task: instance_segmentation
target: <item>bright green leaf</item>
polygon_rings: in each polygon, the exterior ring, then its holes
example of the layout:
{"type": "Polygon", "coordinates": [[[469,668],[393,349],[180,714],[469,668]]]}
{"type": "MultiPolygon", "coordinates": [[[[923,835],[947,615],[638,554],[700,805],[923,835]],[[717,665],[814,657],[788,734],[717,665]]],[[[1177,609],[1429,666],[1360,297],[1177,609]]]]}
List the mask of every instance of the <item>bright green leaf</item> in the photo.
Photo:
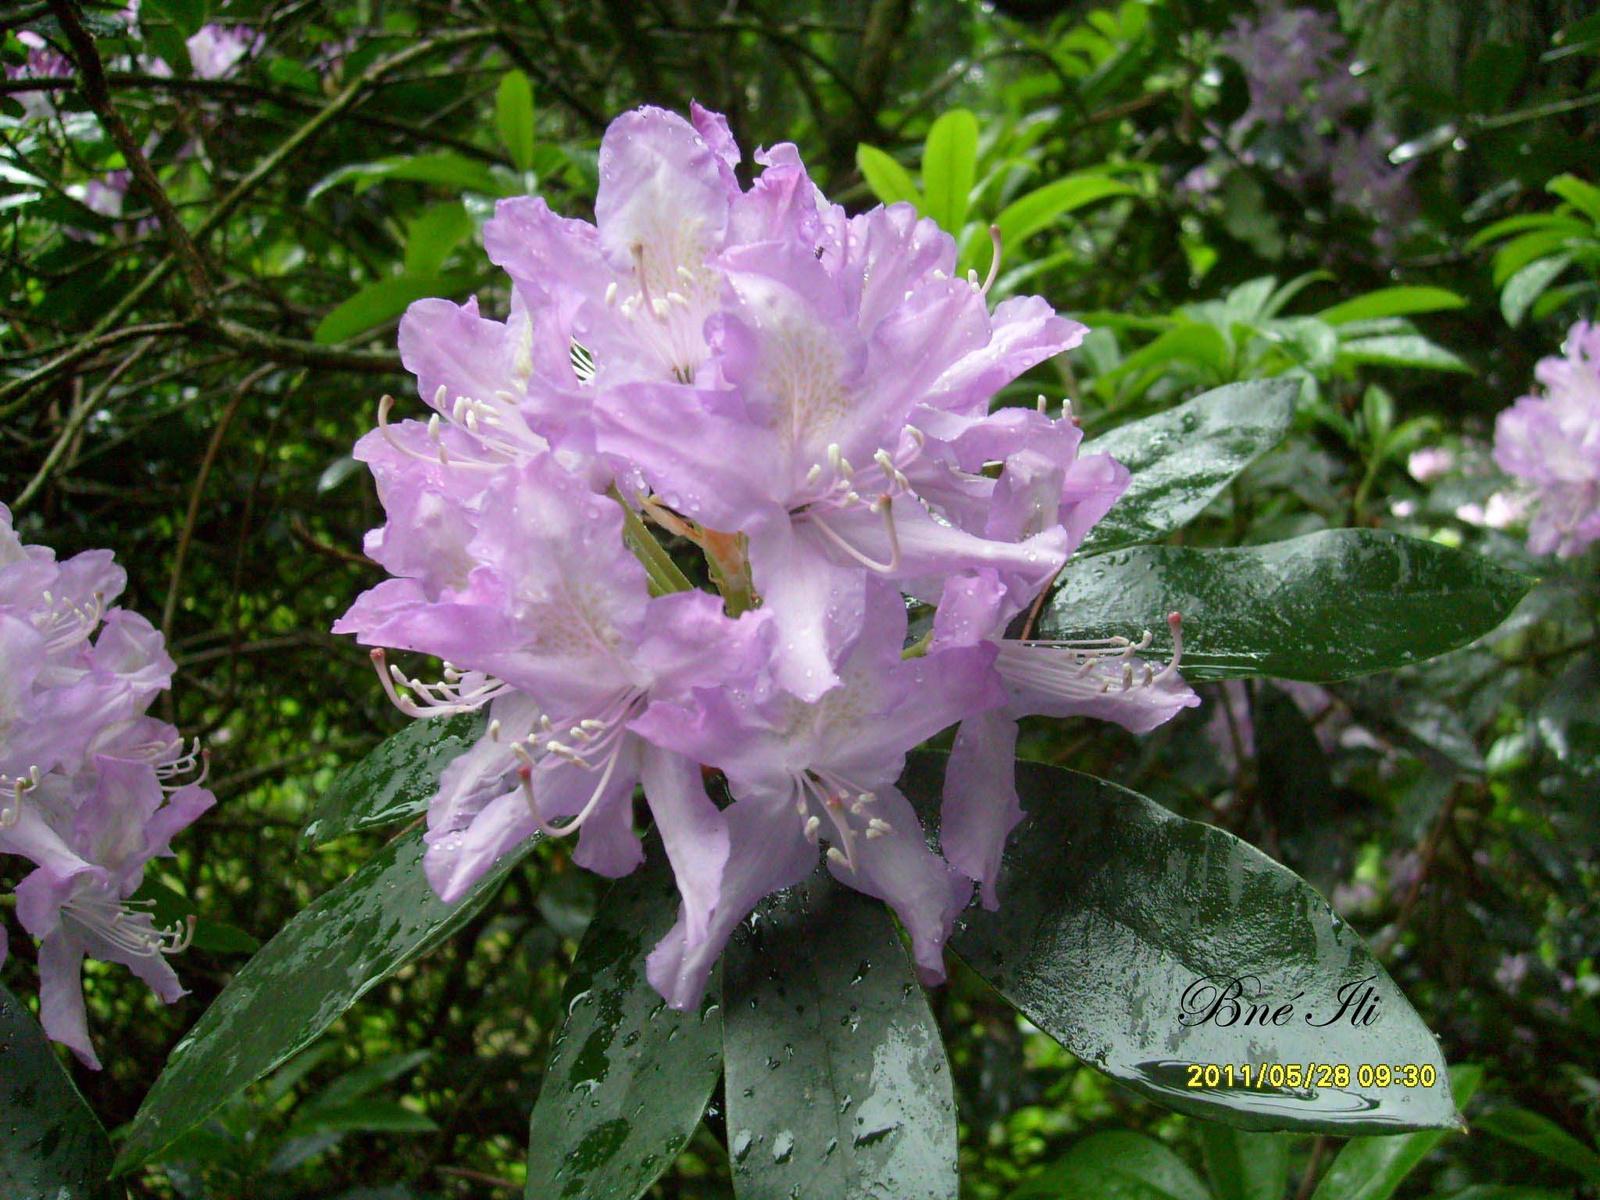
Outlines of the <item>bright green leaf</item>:
{"type": "Polygon", "coordinates": [[[857,146],[856,159],[857,165],[868,185],[879,200],[886,204],[909,202],[923,210],[923,199],[914,181],[902,165],[883,151],[866,144],[857,146]]]}
{"type": "Polygon", "coordinates": [[[535,145],[535,116],[532,89],[527,76],[519,70],[512,70],[503,75],[496,94],[496,127],[512,161],[519,171],[528,171],[533,158],[535,145]]]}
{"type": "Polygon", "coordinates": [[[925,143],[922,165],[922,182],[927,214],[949,233],[959,234],[965,222],[975,174],[977,143],[979,130],[976,117],[966,109],[955,109],[942,114],[931,127],[925,143]]]}
{"type": "Polygon", "coordinates": [[[1154,634],[1155,656],[1169,652],[1167,613],[1181,612],[1184,646],[1181,671],[1188,680],[1259,676],[1323,682],[1391,669],[1443,654],[1488,633],[1507,617],[1532,582],[1479,556],[1376,530],[1337,529],[1265,545],[1219,549],[1143,546],[1070,561],[1040,621],[1040,637],[1069,638],[1154,634]]]}
{"type": "Polygon", "coordinates": [[[1421,286],[1404,286],[1376,290],[1337,304],[1317,314],[1325,323],[1340,326],[1351,321],[1410,315],[1463,308],[1467,301],[1457,294],[1442,288],[1421,286]]]}
{"type": "Polygon", "coordinates": [[[430,275],[426,276],[399,276],[378,281],[364,287],[325,315],[313,332],[313,340],[320,344],[336,344],[383,325],[401,315],[411,303],[424,298],[454,296],[470,289],[473,283],[469,277],[457,275],[430,275]]]}
{"type": "Polygon", "coordinates": [[[1024,241],[1033,234],[1053,224],[1063,216],[1096,201],[1114,196],[1137,194],[1137,189],[1125,183],[1100,175],[1080,174],[1057,180],[1022,196],[1003,209],[996,220],[1002,241],[1003,252],[1020,254],[1024,241]]]}
{"type": "Polygon", "coordinates": [[[1592,221],[1600,226],[1600,188],[1569,174],[1562,174],[1550,180],[1546,185],[1546,190],[1558,196],[1586,215],[1592,221]]]}
{"type": "Polygon", "coordinates": [[[451,251],[472,235],[474,226],[464,204],[455,200],[430,207],[408,223],[404,262],[406,276],[423,277],[437,274],[451,251]]]}

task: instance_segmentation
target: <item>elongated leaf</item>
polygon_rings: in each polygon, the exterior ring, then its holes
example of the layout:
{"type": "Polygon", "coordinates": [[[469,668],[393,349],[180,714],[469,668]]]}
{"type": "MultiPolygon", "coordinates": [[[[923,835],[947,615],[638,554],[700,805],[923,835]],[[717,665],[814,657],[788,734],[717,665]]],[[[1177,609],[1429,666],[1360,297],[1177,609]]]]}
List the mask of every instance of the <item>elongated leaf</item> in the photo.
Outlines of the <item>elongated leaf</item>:
{"type": "Polygon", "coordinates": [[[1190,1167],[1169,1148],[1141,1133],[1121,1130],[1096,1133],[1076,1143],[1064,1157],[1011,1194],[1013,1200],[1212,1200],[1209,1192],[1190,1167]]]}
{"type": "Polygon", "coordinates": [[[1562,174],[1550,180],[1546,185],[1546,190],[1558,196],[1600,225],[1600,188],[1569,174],[1562,174]]]}
{"type": "Polygon", "coordinates": [[[1572,257],[1566,253],[1535,260],[1519,270],[1506,281],[1501,297],[1501,310],[1508,324],[1514,327],[1520,325],[1529,308],[1557,277],[1571,265],[1572,257]]]}
{"type": "Polygon", "coordinates": [[[1292,1142],[1290,1137],[1282,1134],[1249,1132],[1212,1122],[1200,1122],[1196,1127],[1201,1145],[1206,1171],[1217,1200],[1283,1200],[1287,1183],[1292,1142]]]}
{"type": "Polygon", "coordinates": [[[1352,364],[1366,364],[1468,372],[1472,369],[1455,354],[1419,335],[1395,335],[1354,339],[1343,343],[1340,350],[1340,360],[1352,364]]]}
{"type": "Polygon", "coordinates": [[[394,157],[373,162],[347,165],[329,174],[312,187],[307,196],[308,202],[331,188],[349,184],[359,193],[384,180],[401,180],[437,184],[444,187],[496,196],[516,195],[520,189],[514,177],[502,168],[499,175],[487,164],[450,151],[422,155],[394,157]]]}
{"type": "Polygon", "coordinates": [[[974,182],[979,128],[976,117],[966,109],[955,109],[942,114],[931,127],[926,139],[922,164],[923,190],[928,214],[948,232],[959,234],[966,220],[970,194],[974,182]]]}
{"type": "MultiPolygon", "coordinates": [[[[1073,1053],[1135,1091],[1169,1108],[1248,1129],[1295,1129],[1347,1134],[1453,1126],[1456,1119],[1437,1042],[1364,944],[1303,880],[1229,833],[1178,817],[1137,793],[1075,772],[1019,761],[1016,786],[1027,816],[1008,841],[999,881],[999,910],[969,909],[950,945],[979,975],[1073,1053]],[[1431,1065],[1438,1074],[1434,1088],[1361,1086],[1355,1070],[1362,1063],[1431,1065]],[[1302,1081],[1260,1081],[1255,1072],[1271,1063],[1298,1069],[1302,1081]],[[1306,1067],[1350,1065],[1350,1079],[1341,1085],[1317,1070],[1305,1085],[1306,1067]],[[1212,1081],[1191,1071],[1209,1065],[1219,1068],[1212,1081]],[[1231,1087],[1221,1072],[1231,1064],[1235,1073],[1231,1087]]],[[[943,755],[914,753],[901,788],[925,814],[936,813],[942,791],[943,755]]]]}
{"type": "Polygon", "coordinates": [[[1259,676],[1326,682],[1395,668],[1442,654],[1486,634],[1504,620],[1532,582],[1477,556],[1423,541],[1372,530],[1329,530],[1269,545],[1210,550],[1146,546],[1070,561],[1040,623],[1041,638],[1137,636],[1153,630],[1157,655],[1171,648],[1165,618],[1172,610],[1183,614],[1184,649],[1181,671],[1190,680],[1259,676]]]}
{"type": "Polygon", "coordinates": [[[532,163],[535,145],[535,117],[531,85],[526,75],[519,70],[511,70],[502,77],[496,96],[496,127],[512,161],[519,171],[527,171],[532,163]]]}
{"type": "Polygon", "coordinates": [[[344,768],[316,803],[302,834],[311,844],[320,844],[359,830],[398,823],[421,814],[437,789],[442,769],[479,740],[487,725],[487,713],[478,712],[414,721],[379,745],[360,761],[344,768]]]}
{"type": "MultiPolygon", "coordinates": [[[[1318,1184],[1311,1200],[1387,1200],[1434,1146],[1446,1136],[1447,1130],[1431,1130],[1394,1137],[1365,1137],[1353,1139],[1342,1149],[1318,1184]]],[[[1474,1094],[1481,1079],[1481,1068],[1469,1064],[1451,1072],[1455,1103],[1463,1108],[1474,1094]]]]}
{"type": "Polygon", "coordinates": [[[857,147],[856,159],[857,165],[868,185],[879,200],[886,204],[909,202],[922,209],[923,201],[916,184],[903,166],[883,151],[869,145],[862,144],[857,147]]]}
{"type": "Polygon", "coordinates": [[[1128,488],[1110,512],[1092,528],[1080,552],[1086,554],[1158,539],[1199,514],[1235,475],[1282,439],[1292,419],[1299,385],[1293,381],[1273,380],[1233,384],[1208,392],[1173,409],[1122,426],[1084,445],[1083,454],[1107,453],[1129,468],[1132,477],[1128,488]]]}
{"type": "Polygon", "coordinates": [[[1473,251],[1489,243],[1512,234],[1532,231],[1558,231],[1568,236],[1580,237],[1590,231],[1585,224],[1571,217],[1552,213],[1521,214],[1496,221],[1473,235],[1466,243],[1466,248],[1473,251]]]}
{"type": "Polygon", "coordinates": [[[365,286],[325,315],[313,332],[313,340],[322,344],[335,344],[377,327],[401,315],[412,302],[428,297],[456,295],[471,288],[470,277],[455,275],[425,275],[421,276],[399,276],[381,280],[365,286]]]}
{"type": "Polygon", "coordinates": [[[1333,306],[1317,314],[1327,324],[1338,325],[1352,321],[1418,314],[1465,307],[1465,298],[1443,288],[1419,286],[1402,286],[1376,290],[1333,306]]]}
{"type": "Polygon", "coordinates": [[[646,865],[612,885],[585,935],[564,992],[567,1017],[553,1043],[551,1057],[530,1122],[527,1200],[580,1197],[586,1200],[635,1200],[672,1162],[697,1127],[722,1069],[722,1040],[718,990],[713,983],[696,1014],[671,1011],[645,977],[645,955],[673,924],[678,898],[661,846],[653,838],[646,865]]]}
{"type": "MultiPolygon", "coordinates": [[[[1200,377],[1214,379],[1228,373],[1231,351],[1224,334],[1211,324],[1190,322],[1176,326],[1127,356],[1115,367],[1095,379],[1094,385],[1103,395],[1112,396],[1116,390],[1111,386],[1126,378],[1149,370],[1153,376],[1170,369],[1171,364],[1182,362],[1195,364],[1201,368],[1200,377]]],[[[1141,380],[1141,386],[1147,386],[1151,378],[1141,380]]]]}
{"type": "Polygon", "coordinates": [[[950,1076],[940,1035],[887,910],[881,903],[839,886],[820,871],[809,883],[763,905],[753,931],[730,946],[724,968],[727,1121],[735,1191],[740,1200],[786,1200],[793,1196],[838,1197],[894,1196],[897,1200],[953,1200],[957,1196],[956,1115],[950,1076]]]}
{"type": "Polygon", "coordinates": [[[429,208],[408,224],[404,261],[404,270],[408,276],[427,276],[437,274],[451,251],[472,234],[473,224],[464,204],[457,201],[443,203],[429,208]]]}
{"type": "Polygon", "coordinates": [[[1509,1108],[1492,1111],[1475,1119],[1474,1128],[1521,1147],[1551,1162],[1557,1163],[1575,1172],[1591,1183],[1600,1183],[1600,1155],[1547,1118],[1525,1109],[1509,1108]]]}
{"type": "Polygon", "coordinates": [[[389,843],[353,875],[302,911],[241,969],[174,1051],[129,1128],[116,1165],[119,1173],[147,1161],[231,1097],[308,1045],[367,991],[456,929],[491,898],[503,879],[539,839],[533,837],[505,857],[456,905],[438,899],[422,872],[423,837],[419,831],[389,843]]]}
{"type": "Polygon", "coordinates": [[[60,1064],[41,1028],[21,1002],[0,986],[0,1197],[48,1197],[52,1200],[97,1200],[113,1193],[106,1181],[113,1161],[106,1133],[60,1064]]]}
{"type": "Polygon", "coordinates": [[[1136,187],[1101,175],[1084,174],[1071,176],[1047,184],[1018,198],[1001,211],[995,223],[999,228],[1003,246],[1011,253],[1020,252],[1023,242],[1035,233],[1051,225],[1064,216],[1093,202],[1114,196],[1138,194],[1136,187]]]}

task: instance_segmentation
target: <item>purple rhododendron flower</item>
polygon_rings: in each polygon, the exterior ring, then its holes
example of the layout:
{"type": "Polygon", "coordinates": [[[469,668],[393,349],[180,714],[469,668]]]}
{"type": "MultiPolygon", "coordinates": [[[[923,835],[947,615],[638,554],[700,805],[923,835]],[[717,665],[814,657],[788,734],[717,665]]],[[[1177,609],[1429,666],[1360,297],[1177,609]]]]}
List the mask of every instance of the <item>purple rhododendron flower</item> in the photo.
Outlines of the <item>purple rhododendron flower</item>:
{"type": "MultiPolygon", "coordinates": [[[[85,956],[123,963],[168,1003],[185,993],[165,957],[187,946],[190,929],[157,929],[147,909],[130,901],[151,858],[171,853],[169,840],[215,802],[203,782],[203,757],[170,726],[145,714],[150,704],[169,685],[173,668],[158,631],[134,613],[106,606],[121,593],[127,578],[107,551],[88,551],[60,563],[46,547],[23,544],[13,529],[10,511],[0,504],[0,853],[26,857],[36,868],[16,886],[18,920],[39,942],[42,1023],[48,1036],[69,1046],[86,1065],[99,1067],[87,1030],[79,968],[85,956]]],[[[0,962],[6,945],[0,932],[0,962]]]]}
{"type": "MultiPolygon", "coordinates": [[[[1600,327],[1580,321],[1569,332],[1563,357],[1547,357],[1536,366],[1536,378],[1544,387],[1544,394],[1524,396],[1497,417],[1493,457],[1500,468],[1527,484],[1537,507],[1529,527],[1529,549],[1535,553],[1573,557],[1600,537],[1600,327]]],[[[1506,524],[1525,515],[1511,500],[1502,501],[1501,512],[1506,524]]]]}
{"type": "Polygon", "coordinates": [[[202,79],[219,79],[227,76],[241,60],[260,46],[263,37],[245,27],[206,24],[185,41],[194,75],[202,79]]]}
{"type": "MultiPolygon", "coordinates": [[[[15,80],[39,80],[70,79],[74,73],[72,64],[66,56],[53,49],[43,37],[29,30],[22,30],[15,34],[27,51],[25,62],[19,65],[6,65],[5,78],[15,80]]],[[[56,113],[52,90],[43,89],[17,93],[16,98],[23,108],[25,117],[39,118],[48,117],[56,113]]]]}
{"type": "Polygon", "coordinates": [[[766,894],[804,879],[822,858],[838,879],[895,907],[926,979],[942,978],[942,946],[977,881],[992,906],[1000,847],[1021,814],[1012,782],[1016,718],[1027,713],[1098,716],[1144,731],[1198,700],[1174,670],[1141,661],[1142,644],[1017,642],[1003,636],[1127,487],[1128,471],[1106,456],[1083,455],[1077,425],[1030,408],[991,408],[997,392],[1033,366],[1079,343],[1085,330],[1033,296],[988,306],[988,285],[958,277],[955,240],[903,203],[851,217],[816,190],[792,144],[756,153],[760,175],[745,189],[733,173],[741,158],[723,118],[694,106],[689,119],[648,107],[618,117],[603,137],[594,224],[558,216],[538,197],[502,201],[484,231],[486,249],[514,283],[505,321],[441,299],[414,303],[400,326],[400,350],[432,415],[391,424],[392,399],[355,453],[372,468],[387,519],[365,547],[394,577],[365,593],[334,627],[369,644],[391,698],[412,716],[489,708],[486,735],[446,769],[430,805],[425,868],[441,896],[460,897],[503,855],[537,832],[577,835],[575,861],[608,876],[628,873],[641,859],[632,795],[640,783],[683,898],[678,922],[649,958],[649,978],[674,1007],[694,1006],[730,933],[766,894]],[[910,748],[960,722],[937,855],[896,783],[910,748]],[[720,596],[691,588],[650,537],[647,520],[701,549],[720,596]],[[443,680],[423,683],[387,661],[387,648],[446,659],[443,680]],[[907,649],[908,602],[937,607],[933,630],[907,649]],[[708,768],[724,774],[733,803],[719,809],[702,780],[708,768]]]}

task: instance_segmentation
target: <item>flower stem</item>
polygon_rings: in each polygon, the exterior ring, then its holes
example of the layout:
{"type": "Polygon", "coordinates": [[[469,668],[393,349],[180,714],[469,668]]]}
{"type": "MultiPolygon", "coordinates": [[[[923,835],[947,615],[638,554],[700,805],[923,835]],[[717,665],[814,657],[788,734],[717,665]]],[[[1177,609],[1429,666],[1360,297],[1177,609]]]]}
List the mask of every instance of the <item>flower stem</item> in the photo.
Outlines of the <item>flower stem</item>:
{"type": "Polygon", "coordinates": [[[658,595],[693,589],[693,585],[647,528],[638,514],[622,498],[614,484],[607,492],[621,506],[624,516],[624,534],[630,549],[645,568],[649,577],[651,594],[658,595]]]}

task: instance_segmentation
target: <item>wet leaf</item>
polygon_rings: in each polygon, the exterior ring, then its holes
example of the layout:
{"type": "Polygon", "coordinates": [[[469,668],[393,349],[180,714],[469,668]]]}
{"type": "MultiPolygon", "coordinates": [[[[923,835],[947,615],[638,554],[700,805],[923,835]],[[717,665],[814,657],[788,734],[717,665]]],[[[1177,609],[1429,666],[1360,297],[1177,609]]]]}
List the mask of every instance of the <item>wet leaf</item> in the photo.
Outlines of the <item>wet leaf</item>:
{"type": "Polygon", "coordinates": [[[1128,489],[1108,515],[1092,528],[1080,553],[1087,554],[1158,539],[1197,516],[1235,475],[1282,439],[1292,419],[1298,384],[1284,379],[1233,384],[1213,390],[1168,411],[1129,423],[1085,444],[1083,454],[1107,453],[1128,467],[1132,475],[1128,489]]]}
{"type": "Polygon", "coordinates": [[[365,758],[344,768],[316,803],[302,834],[313,846],[360,830],[397,823],[422,814],[437,788],[442,769],[480,739],[488,723],[485,711],[414,721],[373,749],[365,758]]]}
{"type": "Polygon", "coordinates": [[[23,1003],[0,986],[0,1197],[48,1197],[52,1200],[97,1200],[115,1193],[107,1181],[113,1157],[106,1133],[60,1064],[50,1042],[23,1003]]]}
{"type": "Polygon", "coordinates": [[[488,901],[508,872],[539,840],[533,837],[505,857],[457,904],[445,904],[433,891],[422,871],[423,840],[420,830],[387,844],[357,872],[299,913],[242,968],[175,1049],[128,1130],[116,1167],[119,1173],[147,1161],[239,1091],[308,1045],[367,991],[455,930],[488,901]]]}
{"type": "MultiPolygon", "coordinates": [[[[1237,838],[1213,827],[1179,818],[1143,796],[1091,776],[1019,761],[1016,784],[1027,816],[1008,843],[999,883],[999,911],[969,909],[950,946],[1031,1020],[1086,1062],[1165,1107],[1248,1129],[1297,1129],[1348,1135],[1450,1127],[1456,1123],[1438,1043],[1361,940],[1303,880],[1237,838]],[[1338,1086],[1319,1071],[1311,1086],[1243,1084],[1241,1067],[1350,1065],[1349,1084],[1338,1086]],[[1353,1071],[1362,1064],[1430,1065],[1437,1074],[1435,1087],[1362,1086],[1353,1071]],[[1192,1086],[1191,1063],[1219,1067],[1215,1085],[1192,1086]],[[1236,1074],[1231,1088],[1220,1070],[1231,1064],[1236,1074]]],[[[901,787],[926,814],[935,811],[942,790],[943,756],[915,753],[901,787]]]]}
{"type": "Polygon", "coordinates": [[[890,1200],[955,1200],[958,1191],[956,1114],[950,1075],[940,1034],[886,906],[840,885],[820,871],[809,883],[764,903],[755,921],[728,949],[724,970],[727,1125],[735,1191],[740,1200],[783,1200],[798,1195],[890,1200]]]}
{"type": "Polygon", "coordinates": [[[1320,532],[1269,545],[1216,549],[1146,546],[1070,562],[1039,624],[1041,638],[1072,638],[1153,633],[1156,657],[1171,649],[1165,616],[1175,610],[1183,614],[1183,676],[1192,681],[1257,675],[1316,682],[1332,681],[1408,665],[1462,646],[1495,628],[1510,612],[1532,582],[1475,555],[1380,531],[1343,529],[1320,532]]]}
{"type": "Polygon", "coordinates": [[[528,1200],[581,1197],[587,1200],[635,1200],[672,1164],[697,1127],[722,1069],[722,1042],[718,991],[714,982],[696,1014],[670,1010],[645,976],[645,956],[674,923],[678,896],[659,841],[652,840],[646,865],[610,887],[580,947],[563,995],[567,1017],[553,1043],[551,1056],[530,1122],[527,1185],[528,1200]]]}

